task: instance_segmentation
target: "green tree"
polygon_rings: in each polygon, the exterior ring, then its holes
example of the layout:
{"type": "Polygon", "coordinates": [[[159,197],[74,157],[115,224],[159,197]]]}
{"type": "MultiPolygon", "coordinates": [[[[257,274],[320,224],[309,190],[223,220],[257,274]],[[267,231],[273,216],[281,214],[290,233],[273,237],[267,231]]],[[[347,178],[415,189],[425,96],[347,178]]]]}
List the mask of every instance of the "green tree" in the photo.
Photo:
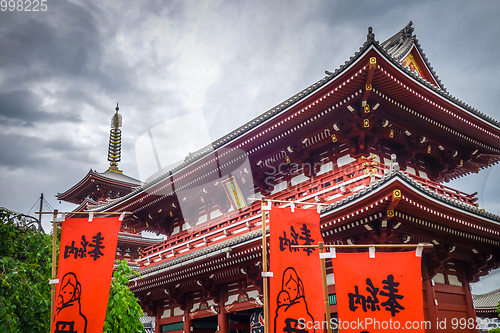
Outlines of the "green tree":
{"type": "Polygon", "coordinates": [[[143,317],[143,312],[134,295],[127,286],[127,284],[131,276],[138,275],[128,265],[125,260],[119,261],[118,266],[113,274],[113,279],[111,285],[107,311],[104,326],[103,333],[140,333],[144,332],[143,324],[139,321],[139,317],[143,317]]]}
{"type": "MultiPolygon", "coordinates": [[[[500,328],[496,328],[494,329],[487,331],[490,333],[500,333],[500,328]]],[[[496,313],[497,312],[498,314],[499,319],[500,317],[500,300],[497,305],[496,313]]]]}
{"type": "MultiPolygon", "coordinates": [[[[25,333],[40,332],[48,333],[50,329],[50,314],[51,288],[49,282],[51,275],[52,236],[37,231],[36,225],[32,224],[29,217],[14,213],[4,208],[0,208],[0,333],[21,332],[25,333]]],[[[117,269],[113,275],[105,323],[103,333],[143,332],[143,326],[139,319],[143,313],[134,295],[127,287],[128,279],[137,273],[130,269],[125,261],[120,261],[117,269]]]]}
{"type": "Polygon", "coordinates": [[[37,231],[36,226],[30,223],[29,217],[9,211],[4,208],[0,208],[0,333],[21,332],[27,333],[36,332],[48,332],[50,324],[50,302],[51,296],[49,282],[51,271],[51,236],[37,231]]]}

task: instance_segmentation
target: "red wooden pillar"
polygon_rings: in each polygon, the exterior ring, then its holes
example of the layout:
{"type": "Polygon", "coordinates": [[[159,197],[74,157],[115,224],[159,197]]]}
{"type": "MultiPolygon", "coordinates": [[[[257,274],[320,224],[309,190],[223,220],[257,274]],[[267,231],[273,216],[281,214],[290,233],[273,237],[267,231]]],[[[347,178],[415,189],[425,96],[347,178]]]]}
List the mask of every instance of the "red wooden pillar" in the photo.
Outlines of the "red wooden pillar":
{"type": "Polygon", "coordinates": [[[161,333],[161,331],[160,320],[163,314],[164,309],[164,305],[163,300],[162,300],[158,302],[159,306],[155,309],[154,314],[155,312],[155,333],[161,333]]]}
{"type": "Polygon", "coordinates": [[[221,333],[229,333],[229,324],[228,315],[226,311],[224,306],[221,306],[220,309],[218,316],[218,332],[221,333]]]}
{"type": "Polygon", "coordinates": [[[186,297],[184,313],[184,325],[183,327],[184,333],[191,333],[192,331],[192,320],[190,316],[191,306],[192,308],[192,302],[190,301],[190,297],[186,297]]]}
{"type": "Polygon", "coordinates": [[[191,333],[191,329],[192,323],[191,317],[189,315],[189,310],[185,310],[184,313],[184,325],[183,327],[184,333],[191,333]]]}
{"type": "Polygon", "coordinates": [[[229,322],[228,313],[227,313],[224,305],[227,300],[227,295],[226,288],[220,288],[219,301],[218,328],[218,333],[229,333],[229,322]]]}
{"type": "Polygon", "coordinates": [[[431,327],[430,332],[433,333],[437,333],[438,331],[437,327],[438,317],[438,311],[437,307],[435,294],[434,287],[428,272],[427,266],[422,259],[422,270],[423,284],[425,288],[426,299],[427,301],[428,318],[431,323],[431,327]]]}
{"type": "MultiPolygon", "coordinates": [[[[460,271],[462,283],[466,304],[468,315],[469,318],[473,318],[475,323],[476,321],[476,313],[473,304],[472,293],[471,295],[470,287],[464,272],[462,270],[460,271]]],[[[476,328],[470,330],[474,333],[479,333],[479,330],[476,328]]]]}

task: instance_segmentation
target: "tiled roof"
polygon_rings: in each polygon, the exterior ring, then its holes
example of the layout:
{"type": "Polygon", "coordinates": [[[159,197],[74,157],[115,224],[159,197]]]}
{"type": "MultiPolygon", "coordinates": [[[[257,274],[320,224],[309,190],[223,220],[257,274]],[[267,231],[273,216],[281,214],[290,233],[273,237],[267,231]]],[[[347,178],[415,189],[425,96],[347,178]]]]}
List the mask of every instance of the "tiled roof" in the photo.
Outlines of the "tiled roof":
{"type": "MultiPolygon", "coordinates": [[[[219,254],[230,253],[231,249],[237,245],[252,240],[256,240],[262,237],[262,230],[258,229],[229,239],[186,254],[179,256],[174,259],[166,261],[166,262],[150,266],[140,271],[142,278],[158,274],[160,270],[171,269],[190,262],[193,262],[219,254]]],[[[269,233],[269,227],[266,232],[269,233]]]]}
{"type": "Polygon", "coordinates": [[[125,240],[130,240],[144,242],[155,244],[163,241],[163,239],[157,238],[150,238],[137,235],[133,235],[120,233],[118,235],[118,239],[125,240]]]}
{"type": "Polygon", "coordinates": [[[129,185],[132,187],[136,187],[142,185],[142,182],[138,180],[120,173],[113,172],[108,170],[102,173],[98,172],[94,170],[90,169],[87,175],[83,177],[80,181],[69,189],[62,193],[56,194],[57,199],[69,193],[80,186],[80,185],[84,183],[86,179],[90,176],[94,176],[102,178],[116,182],[119,182],[125,185],[129,185]]]}
{"type": "Polygon", "coordinates": [[[476,295],[472,295],[474,308],[477,309],[496,309],[500,300],[500,288],[485,294],[476,295]]]}
{"type": "Polygon", "coordinates": [[[361,190],[356,192],[351,195],[322,208],[322,213],[325,213],[329,211],[334,210],[364,195],[370,195],[370,191],[382,186],[389,181],[397,177],[403,182],[408,184],[409,186],[426,194],[440,201],[456,207],[459,210],[464,210],[479,216],[481,216],[500,223],[500,216],[484,211],[475,206],[461,202],[445,195],[437,193],[412,178],[404,172],[399,170],[399,167],[396,162],[396,167],[392,167],[383,177],[361,190]]]}
{"type": "Polygon", "coordinates": [[[126,175],[122,173],[113,172],[113,171],[108,170],[102,173],[97,172],[93,172],[101,177],[117,181],[128,184],[135,185],[142,185],[141,181],[126,175]]]}
{"type": "Polygon", "coordinates": [[[393,36],[382,43],[380,45],[385,51],[389,55],[399,62],[406,56],[413,46],[415,46],[422,57],[427,67],[430,71],[432,76],[437,82],[439,87],[444,91],[446,91],[441,81],[438,77],[436,73],[430,63],[417,39],[416,35],[413,35],[414,28],[412,26],[412,20],[406,26],[393,36]]]}

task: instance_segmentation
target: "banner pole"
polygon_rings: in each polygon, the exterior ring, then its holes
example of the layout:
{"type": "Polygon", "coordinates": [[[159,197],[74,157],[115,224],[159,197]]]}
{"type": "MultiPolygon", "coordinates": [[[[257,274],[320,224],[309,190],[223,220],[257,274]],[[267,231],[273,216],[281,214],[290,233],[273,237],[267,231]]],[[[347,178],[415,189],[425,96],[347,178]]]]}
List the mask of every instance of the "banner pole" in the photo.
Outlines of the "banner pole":
{"type": "MultiPolygon", "coordinates": [[[[261,199],[262,228],[262,272],[265,273],[267,272],[267,250],[266,229],[266,219],[264,207],[265,201],[264,195],[261,199]]],[[[263,292],[264,310],[263,308],[264,316],[264,333],[269,333],[269,317],[268,313],[269,309],[268,290],[268,276],[265,274],[263,274],[263,292]]]]}
{"type": "MultiPolygon", "coordinates": [[[[59,212],[58,210],[54,210],[56,211],[60,214],[70,214],[74,215],[79,214],[83,214],[87,215],[90,213],[92,213],[94,215],[113,215],[130,214],[134,214],[131,212],[90,212],[86,211],[82,212],[73,212],[75,211],[69,212],[59,212]]],[[[35,212],[35,214],[55,214],[52,212],[45,212],[39,211],[41,212],[35,212]]]]}
{"type": "MultiPolygon", "coordinates": [[[[51,278],[52,280],[56,279],[56,275],[57,245],[57,223],[56,219],[58,214],[58,210],[56,208],[53,213],[52,230],[53,235],[52,238],[52,265],[51,278]]],[[[56,285],[54,282],[51,286],[51,302],[50,325],[50,333],[52,329],[54,314],[55,297],[56,289],[56,285]]]]}
{"type": "MultiPolygon", "coordinates": [[[[323,286],[324,300],[325,311],[327,326],[327,333],[332,333],[332,330],[330,324],[330,309],[329,304],[328,289],[326,273],[326,264],[325,259],[321,257],[322,282],[323,286]]],[[[324,252],[324,245],[323,241],[318,243],[319,252],[320,254],[324,252]]]]}

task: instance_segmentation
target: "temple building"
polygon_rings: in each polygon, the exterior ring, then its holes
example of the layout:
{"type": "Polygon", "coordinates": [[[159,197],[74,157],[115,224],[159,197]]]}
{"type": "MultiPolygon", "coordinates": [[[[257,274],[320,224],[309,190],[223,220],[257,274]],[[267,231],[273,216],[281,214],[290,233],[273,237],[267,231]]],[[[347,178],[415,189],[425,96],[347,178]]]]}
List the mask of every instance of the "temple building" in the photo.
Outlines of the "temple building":
{"type": "MultiPolygon", "coordinates": [[[[130,193],[136,188],[141,186],[142,182],[126,175],[122,171],[118,169],[118,163],[121,158],[121,136],[122,116],[118,113],[119,109],[117,104],[111,122],[110,139],[108,153],[108,160],[111,166],[104,172],[98,172],[91,169],[86,176],[69,189],[62,193],[58,193],[56,196],[58,200],[69,202],[79,205],[73,212],[82,212],[87,211],[113,201],[130,193]]],[[[139,258],[142,249],[146,248],[159,242],[160,239],[144,237],[137,231],[122,226],[121,230],[118,237],[118,246],[116,258],[122,260],[127,260],[132,267],[136,266],[135,260],[139,258]]],[[[78,217],[77,214],[68,214],[68,217],[78,217]]]]}
{"type": "MultiPolygon", "coordinates": [[[[213,143],[187,156],[181,164],[148,183],[136,185],[111,169],[102,174],[90,172],[79,184],[59,196],[80,204],[83,209],[91,211],[122,211],[133,212],[123,221],[123,228],[137,232],[145,230],[168,236],[165,240],[144,249],[138,261],[142,278],[132,279],[130,286],[146,312],[156,319],[155,332],[250,332],[250,317],[263,304],[261,203],[247,198],[324,203],[321,213],[321,232],[326,244],[415,244],[425,242],[434,244],[433,249],[425,249],[422,258],[422,286],[424,315],[429,320],[476,317],[469,285],[500,265],[500,217],[477,208],[476,196],[444,185],[447,181],[478,172],[500,161],[500,123],[454,97],[447,91],[432,67],[416,37],[411,22],[384,43],[378,43],[370,27],[366,40],[357,52],[334,72],[328,72],[313,84],[213,143]]],[[[327,259],[327,273],[331,314],[336,317],[337,310],[334,277],[330,263],[327,259]]],[[[285,207],[290,204],[274,203],[275,207],[285,207]]],[[[438,332],[434,326],[429,332],[438,332]]]]}

